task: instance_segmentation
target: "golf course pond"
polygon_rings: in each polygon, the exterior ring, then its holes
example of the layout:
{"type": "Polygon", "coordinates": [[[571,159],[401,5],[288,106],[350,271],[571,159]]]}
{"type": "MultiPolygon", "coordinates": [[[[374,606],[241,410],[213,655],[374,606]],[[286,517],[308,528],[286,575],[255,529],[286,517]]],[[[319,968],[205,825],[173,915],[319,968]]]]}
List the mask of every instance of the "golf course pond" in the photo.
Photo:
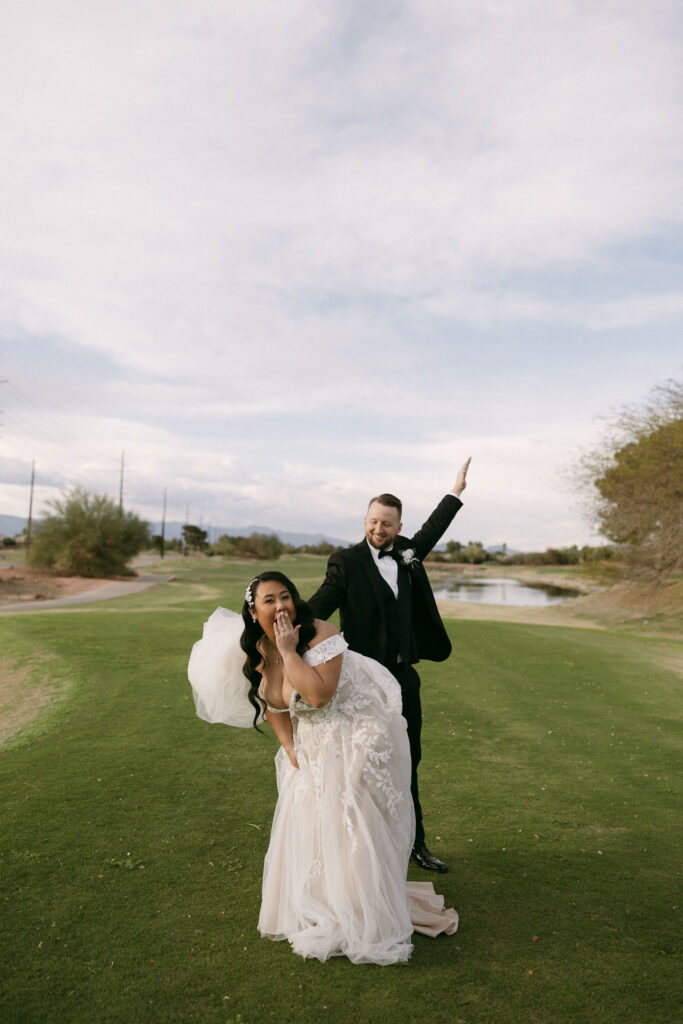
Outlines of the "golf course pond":
{"type": "Polygon", "coordinates": [[[453,576],[449,578],[443,578],[433,582],[433,590],[436,598],[442,600],[453,600],[461,602],[532,607],[544,607],[557,604],[581,595],[581,591],[547,584],[525,583],[512,578],[494,577],[453,576]]]}

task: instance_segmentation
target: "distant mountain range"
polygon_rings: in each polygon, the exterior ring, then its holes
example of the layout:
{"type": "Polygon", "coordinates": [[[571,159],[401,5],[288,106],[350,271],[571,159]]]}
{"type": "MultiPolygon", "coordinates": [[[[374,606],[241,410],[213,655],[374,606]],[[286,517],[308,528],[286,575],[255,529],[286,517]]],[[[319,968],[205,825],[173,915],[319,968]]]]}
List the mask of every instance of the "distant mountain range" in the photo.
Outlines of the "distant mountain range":
{"type": "Polygon", "coordinates": [[[8,536],[13,537],[22,533],[25,529],[27,525],[27,519],[8,515],[0,515],[0,536],[8,536]]]}
{"type": "MultiPolygon", "coordinates": [[[[313,545],[326,542],[336,546],[347,547],[350,542],[344,539],[336,538],[326,534],[318,533],[311,534],[307,533],[278,530],[271,527],[255,525],[239,527],[227,527],[204,524],[200,527],[210,533],[209,542],[214,542],[222,535],[247,537],[254,533],[270,535],[275,534],[282,543],[290,544],[294,546],[313,545]]],[[[165,540],[181,538],[183,523],[176,521],[167,521],[165,525],[165,540]]],[[[161,521],[150,522],[150,532],[157,535],[161,533],[161,521]]]]}
{"type": "MultiPolygon", "coordinates": [[[[321,533],[308,533],[277,530],[270,527],[254,525],[239,527],[207,526],[203,527],[210,532],[209,542],[215,542],[221,535],[236,536],[250,536],[253,532],[269,535],[276,534],[282,542],[298,547],[304,545],[314,545],[324,542],[340,547],[346,547],[353,542],[321,533]]],[[[27,519],[8,515],[0,515],[0,536],[6,535],[12,537],[23,532],[27,525],[27,519]]],[[[178,521],[168,521],[165,528],[165,540],[181,539],[183,523],[178,521]]],[[[485,548],[488,554],[498,554],[504,549],[502,543],[485,548]]],[[[161,534],[161,521],[150,523],[150,533],[161,534]]],[[[518,550],[505,546],[506,554],[511,555],[520,554],[518,550]]],[[[442,542],[434,549],[441,552],[446,549],[446,542],[442,542]]]]}
{"type": "MultiPolygon", "coordinates": [[[[253,533],[260,533],[268,535],[276,534],[282,542],[295,546],[314,545],[325,542],[342,547],[349,546],[350,541],[319,533],[308,533],[277,530],[270,527],[253,525],[240,527],[207,526],[201,527],[210,531],[210,541],[214,543],[221,535],[236,536],[249,536],[253,533]]],[[[27,518],[5,515],[0,515],[0,535],[14,536],[22,533],[27,528],[27,518]]],[[[176,521],[167,521],[165,525],[165,540],[181,539],[183,523],[176,521]]],[[[150,522],[150,533],[161,534],[161,521],[150,522]]]]}

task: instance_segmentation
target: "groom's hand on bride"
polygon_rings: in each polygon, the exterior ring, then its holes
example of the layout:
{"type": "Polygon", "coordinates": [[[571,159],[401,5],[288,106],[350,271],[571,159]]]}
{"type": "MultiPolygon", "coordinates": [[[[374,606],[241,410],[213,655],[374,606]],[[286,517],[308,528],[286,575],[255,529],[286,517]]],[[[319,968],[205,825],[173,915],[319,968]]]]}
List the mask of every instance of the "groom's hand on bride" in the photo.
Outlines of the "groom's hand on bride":
{"type": "Polygon", "coordinates": [[[456,482],[452,490],[452,491],[458,498],[465,489],[467,485],[466,477],[471,461],[471,457],[469,457],[458,472],[456,482]]]}

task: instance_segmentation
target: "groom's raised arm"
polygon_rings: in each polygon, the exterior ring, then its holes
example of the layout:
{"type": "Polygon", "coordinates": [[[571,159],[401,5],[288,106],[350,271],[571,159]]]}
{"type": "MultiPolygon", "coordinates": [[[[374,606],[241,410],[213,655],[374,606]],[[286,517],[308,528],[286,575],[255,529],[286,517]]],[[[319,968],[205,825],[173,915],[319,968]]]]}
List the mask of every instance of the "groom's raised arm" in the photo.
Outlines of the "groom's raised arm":
{"type": "Polygon", "coordinates": [[[456,481],[451,492],[446,495],[419,530],[411,539],[411,543],[416,551],[417,556],[421,561],[433,549],[448,528],[455,515],[462,506],[461,496],[467,485],[466,479],[471,460],[470,456],[458,472],[456,481]]]}
{"type": "Polygon", "coordinates": [[[322,584],[312,597],[307,602],[313,611],[314,617],[326,620],[337,610],[344,606],[346,593],[346,568],[339,552],[335,552],[329,557],[326,575],[322,584]]]}
{"type": "Polygon", "coordinates": [[[411,543],[415,550],[417,557],[422,561],[438,542],[446,531],[456,514],[462,506],[462,501],[452,492],[445,496],[420,529],[411,539],[411,543]]]}

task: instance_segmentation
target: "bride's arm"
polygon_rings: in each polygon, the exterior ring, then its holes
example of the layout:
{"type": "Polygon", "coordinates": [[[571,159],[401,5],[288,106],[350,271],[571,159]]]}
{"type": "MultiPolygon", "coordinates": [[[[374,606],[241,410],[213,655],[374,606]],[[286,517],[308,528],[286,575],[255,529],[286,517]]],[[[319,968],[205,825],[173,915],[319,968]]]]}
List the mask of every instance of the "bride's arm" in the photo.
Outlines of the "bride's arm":
{"type": "MultiPolygon", "coordinates": [[[[291,685],[308,705],[318,708],[324,706],[330,701],[336,691],[342,667],[342,654],[338,655],[326,662],[315,667],[308,665],[296,651],[300,626],[294,627],[285,611],[278,614],[275,627],[276,644],[282,657],[285,673],[291,685]]],[[[325,622],[316,620],[318,630],[314,639],[319,640],[336,634],[336,630],[325,622]]]]}
{"type": "Polygon", "coordinates": [[[275,712],[266,709],[264,716],[269,723],[278,740],[288,756],[290,761],[295,768],[299,767],[296,756],[294,744],[292,723],[289,711],[275,712]]]}

